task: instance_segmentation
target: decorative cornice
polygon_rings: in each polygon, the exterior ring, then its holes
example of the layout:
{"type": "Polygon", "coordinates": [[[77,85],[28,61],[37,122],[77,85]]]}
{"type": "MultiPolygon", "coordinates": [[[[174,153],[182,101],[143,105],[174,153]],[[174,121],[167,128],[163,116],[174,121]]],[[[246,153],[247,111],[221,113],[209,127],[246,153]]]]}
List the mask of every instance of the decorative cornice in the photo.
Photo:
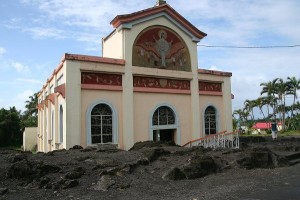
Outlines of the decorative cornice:
{"type": "Polygon", "coordinates": [[[198,74],[205,74],[218,76],[222,76],[231,77],[232,75],[232,73],[230,72],[226,72],[211,70],[202,69],[198,69],[198,74]]]}
{"type": "Polygon", "coordinates": [[[45,101],[43,99],[40,104],[39,102],[38,106],[37,104],[37,109],[39,110],[44,108],[45,101]]]}
{"type": "Polygon", "coordinates": [[[203,81],[199,81],[198,83],[199,87],[199,91],[203,91],[218,92],[222,92],[222,83],[218,82],[211,82],[203,81]]]}
{"type": "Polygon", "coordinates": [[[146,77],[137,76],[133,77],[133,87],[138,88],[151,88],[166,89],[173,90],[171,89],[178,90],[190,90],[190,81],[188,80],[180,80],[170,79],[151,77],[146,77]]]}
{"type": "Polygon", "coordinates": [[[66,83],[62,84],[54,88],[54,92],[56,92],[60,94],[60,96],[61,94],[64,99],[65,97],[65,84],[66,83]]]}
{"type": "Polygon", "coordinates": [[[50,94],[49,94],[46,99],[50,101],[54,106],[55,103],[55,98],[56,94],[54,93],[50,94]]]}
{"type": "Polygon", "coordinates": [[[93,56],[84,55],[74,54],[64,54],[64,60],[72,60],[83,61],[92,62],[101,63],[117,65],[125,65],[125,60],[123,59],[119,59],[103,57],[93,56]]]}
{"type": "Polygon", "coordinates": [[[92,72],[81,72],[81,84],[85,84],[85,85],[89,84],[100,85],[107,85],[118,86],[122,86],[122,75],[118,74],[97,73],[92,72]]]}

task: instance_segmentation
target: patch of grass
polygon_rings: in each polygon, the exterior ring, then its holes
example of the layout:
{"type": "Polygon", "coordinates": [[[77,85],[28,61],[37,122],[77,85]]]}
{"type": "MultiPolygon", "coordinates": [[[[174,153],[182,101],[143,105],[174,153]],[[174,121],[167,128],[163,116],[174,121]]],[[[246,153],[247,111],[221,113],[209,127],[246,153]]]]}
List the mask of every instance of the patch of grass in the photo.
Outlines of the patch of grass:
{"type": "Polygon", "coordinates": [[[269,136],[271,135],[267,133],[259,134],[252,134],[249,132],[245,134],[240,134],[240,136],[251,137],[255,137],[259,136],[266,137],[264,136],[269,136]]]}
{"type": "Polygon", "coordinates": [[[278,133],[284,136],[300,136],[300,130],[289,130],[287,131],[278,133]]]}

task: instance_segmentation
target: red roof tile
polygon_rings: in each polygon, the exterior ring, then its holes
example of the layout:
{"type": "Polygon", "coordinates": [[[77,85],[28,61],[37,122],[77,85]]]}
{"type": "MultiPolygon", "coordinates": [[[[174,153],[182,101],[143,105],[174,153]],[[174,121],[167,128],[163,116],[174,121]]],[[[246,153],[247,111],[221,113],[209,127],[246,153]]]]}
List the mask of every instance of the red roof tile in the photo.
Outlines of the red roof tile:
{"type": "MultiPolygon", "coordinates": [[[[254,129],[271,129],[271,122],[258,122],[251,127],[254,129]]],[[[279,122],[278,121],[277,125],[281,125],[283,123],[279,122]]]]}

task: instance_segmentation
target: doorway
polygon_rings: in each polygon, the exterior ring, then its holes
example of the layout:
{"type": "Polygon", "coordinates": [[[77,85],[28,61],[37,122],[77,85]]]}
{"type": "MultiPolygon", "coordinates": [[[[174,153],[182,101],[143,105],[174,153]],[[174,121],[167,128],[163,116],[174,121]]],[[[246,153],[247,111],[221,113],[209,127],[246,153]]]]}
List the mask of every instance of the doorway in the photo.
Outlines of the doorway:
{"type": "Polygon", "coordinates": [[[168,141],[176,142],[174,141],[175,137],[174,139],[176,129],[163,129],[159,130],[154,130],[153,133],[153,141],[155,142],[160,141],[165,142],[170,142],[168,141]]]}

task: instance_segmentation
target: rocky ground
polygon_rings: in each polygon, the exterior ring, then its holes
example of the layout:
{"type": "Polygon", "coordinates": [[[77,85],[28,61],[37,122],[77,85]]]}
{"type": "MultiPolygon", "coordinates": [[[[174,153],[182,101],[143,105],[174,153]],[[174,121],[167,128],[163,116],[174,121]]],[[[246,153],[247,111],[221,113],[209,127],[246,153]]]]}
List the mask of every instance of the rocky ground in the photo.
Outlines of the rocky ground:
{"type": "Polygon", "coordinates": [[[136,144],[130,151],[112,150],[99,150],[90,148],[84,149],[79,146],[75,146],[70,150],[65,150],[35,154],[6,149],[0,149],[0,200],[15,199],[129,199],[217,199],[300,199],[300,159],[300,138],[287,138],[281,137],[279,141],[273,142],[262,137],[246,137],[241,139],[241,149],[204,149],[200,147],[186,148],[180,147],[173,144],[146,142],[136,144]]]}

